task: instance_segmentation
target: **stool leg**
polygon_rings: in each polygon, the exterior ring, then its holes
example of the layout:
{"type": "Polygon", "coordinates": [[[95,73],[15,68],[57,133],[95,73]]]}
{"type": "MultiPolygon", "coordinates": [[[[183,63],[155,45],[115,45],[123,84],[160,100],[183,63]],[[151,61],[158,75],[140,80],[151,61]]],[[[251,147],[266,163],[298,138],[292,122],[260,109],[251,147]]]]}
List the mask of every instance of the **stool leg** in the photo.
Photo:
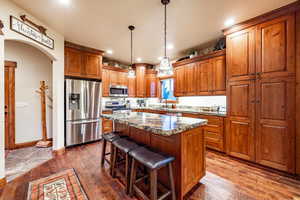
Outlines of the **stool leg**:
{"type": "Polygon", "coordinates": [[[132,159],[131,168],[130,178],[129,189],[129,194],[132,198],[133,194],[133,185],[135,184],[136,178],[136,174],[137,166],[135,160],[136,159],[132,159]]]}
{"type": "Polygon", "coordinates": [[[157,170],[151,170],[150,175],[150,200],[157,200],[157,170]]]}
{"type": "Polygon", "coordinates": [[[105,166],[104,165],[105,160],[106,148],[107,141],[103,139],[102,152],[101,163],[101,167],[105,166]]]}
{"type": "Polygon", "coordinates": [[[111,149],[111,160],[110,169],[110,173],[113,178],[115,177],[115,172],[116,162],[117,152],[117,148],[115,147],[111,144],[112,148],[111,149]]]}
{"type": "Polygon", "coordinates": [[[129,194],[130,178],[129,173],[130,175],[130,158],[128,154],[129,153],[126,153],[125,162],[125,172],[126,188],[126,193],[129,194]]]}
{"type": "Polygon", "coordinates": [[[171,189],[172,196],[172,200],[176,200],[175,188],[174,181],[173,172],[172,163],[170,163],[168,164],[169,172],[169,178],[171,189]]]}

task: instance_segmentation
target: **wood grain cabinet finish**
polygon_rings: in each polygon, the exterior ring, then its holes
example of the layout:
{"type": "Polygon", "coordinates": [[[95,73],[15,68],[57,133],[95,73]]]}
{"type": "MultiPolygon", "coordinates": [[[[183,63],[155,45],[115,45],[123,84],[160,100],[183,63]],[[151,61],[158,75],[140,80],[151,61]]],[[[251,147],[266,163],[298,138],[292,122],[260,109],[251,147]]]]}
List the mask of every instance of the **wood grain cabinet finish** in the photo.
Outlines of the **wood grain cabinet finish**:
{"type": "Polygon", "coordinates": [[[150,97],[151,98],[156,97],[159,95],[157,94],[158,90],[157,87],[158,83],[156,74],[152,73],[150,73],[145,75],[146,81],[146,97],[150,97]]]}
{"type": "Polygon", "coordinates": [[[255,78],[255,30],[257,30],[253,27],[248,29],[237,32],[227,36],[226,39],[226,46],[227,44],[226,51],[227,73],[228,80],[231,81],[246,80],[255,78]]]}
{"type": "Polygon", "coordinates": [[[65,47],[65,76],[74,77],[93,79],[96,79],[101,80],[102,70],[102,56],[98,54],[94,53],[84,52],[86,51],[75,49],[76,48],[65,47]]]}
{"type": "Polygon", "coordinates": [[[256,161],[261,164],[277,169],[293,173],[295,170],[295,100],[295,80],[293,77],[289,78],[265,78],[257,81],[256,90],[257,95],[256,114],[257,118],[256,129],[256,161]]]}
{"type": "Polygon", "coordinates": [[[255,111],[255,81],[251,80],[246,81],[240,81],[230,82],[228,86],[228,95],[227,93],[228,101],[228,126],[229,131],[226,136],[227,144],[227,154],[246,160],[255,161],[255,156],[254,127],[255,123],[254,119],[255,111]]]}
{"type": "Polygon", "coordinates": [[[136,95],[136,79],[135,77],[132,77],[128,78],[128,96],[131,97],[135,97],[136,95]]]}
{"type": "Polygon", "coordinates": [[[145,97],[146,95],[146,81],[145,77],[146,73],[146,67],[144,66],[140,66],[136,67],[136,97],[145,97]]]}
{"type": "Polygon", "coordinates": [[[266,166],[291,173],[295,173],[295,150],[296,148],[295,143],[296,139],[295,132],[296,85],[295,50],[295,14],[288,14],[256,25],[250,28],[227,35],[227,71],[228,83],[227,90],[228,104],[227,108],[229,117],[228,122],[229,137],[227,143],[227,150],[230,155],[244,159],[253,161],[266,166]]]}
{"type": "Polygon", "coordinates": [[[204,59],[199,58],[201,61],[195,60],[187,61],[186,60],[187,64],[175,64],[174,73],[174,92],[175,96],[198,96],[221,95],[226,95],[226,60],[225,53],[226,52],[222,51],[211,55],[204,59]]]}
{"type": "MultiPolygon", "coordinates": [[[[109,133],[113,131],[113,122],[114,121],[110,120],[104,118],[100,118],[102,119],[102,134],[109,133]]],[[[101,113],[106,114],[112,114],[112,111],[104,111],[101,113]]]]}
{"type": "Polygon", "coordinates": [[[256,70],[262,78],[266,77],[291,76],[295,76],[295,15],[288,15],[257,25],[256,42],[256,70]]]}
{"type": "Polygon", "coordinates": [[[110,78],[110,71],[106,69],[103,69],[102,76],[102,95],[103,97],[107,97],[109,96],[110,78]]]}

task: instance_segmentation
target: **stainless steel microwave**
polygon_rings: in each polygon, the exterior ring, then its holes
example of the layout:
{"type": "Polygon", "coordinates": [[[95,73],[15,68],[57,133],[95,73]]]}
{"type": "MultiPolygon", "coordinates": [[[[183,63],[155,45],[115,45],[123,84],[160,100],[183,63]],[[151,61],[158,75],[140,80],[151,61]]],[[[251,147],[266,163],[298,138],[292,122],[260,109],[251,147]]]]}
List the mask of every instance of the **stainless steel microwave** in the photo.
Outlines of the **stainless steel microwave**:
{"type": "Polygon", "coordinates": [[[109,96],[114,97],[128,97],[128,87],[124,86],[116,85],[111,85],[110,87],[109,94],[110,92],[109,96]]]}

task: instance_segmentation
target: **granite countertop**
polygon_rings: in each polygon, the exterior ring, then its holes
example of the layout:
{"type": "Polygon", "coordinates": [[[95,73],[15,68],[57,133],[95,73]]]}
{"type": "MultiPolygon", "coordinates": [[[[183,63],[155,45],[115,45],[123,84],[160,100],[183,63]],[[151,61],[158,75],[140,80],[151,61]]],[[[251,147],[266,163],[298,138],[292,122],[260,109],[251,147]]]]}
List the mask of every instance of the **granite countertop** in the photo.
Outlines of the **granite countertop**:
{"type": "Polygon", "coordinates": [[[186,117],[171,116],[140,112],[127,112],[129,113],[111,114],[102,114],[101,117],[108,119],[113,120],[118,123],[124,124],[140,129],[151,132],[155,134],[166,136],[170,136],[176,134],[195,128],[202,126],[207,124],[207,120],[203,119],[190,118],[186,117]]]}
{"type": "Polygon", "coordinates": [[[215,116],[226,117],[227,115],[227,113],[226,112],[214,111],[205,111],[195,108],[188,108],[190,109],[184,108],[171,108],[153,107],[138,107],[134,108],[131,108],[132,110],[137,109],[156,110],[157,111],[166,111],[172,113],[186,113],[195,114],[210,115],[215,116]]]}

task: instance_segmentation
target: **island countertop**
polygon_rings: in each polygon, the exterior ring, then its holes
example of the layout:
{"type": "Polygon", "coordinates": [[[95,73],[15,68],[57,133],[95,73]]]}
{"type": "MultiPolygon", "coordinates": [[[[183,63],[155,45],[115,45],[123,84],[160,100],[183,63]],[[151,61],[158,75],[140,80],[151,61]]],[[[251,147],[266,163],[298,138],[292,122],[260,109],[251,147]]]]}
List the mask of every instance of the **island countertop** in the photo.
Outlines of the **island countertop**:
{"type": "Polygon", "coordinates": [[[128,112],[130,113],[110,114],[102,114],[101,117],[108,119],[113,120],[118,123],[125,124],[130,126],[157,134],[166,136],[170,136],[176,134],[192,129],[202,126],[207,124],[207,120],[203,119],[199,119],[184,117],[173,116],[156,114],[140,112],[128,112]]]}

